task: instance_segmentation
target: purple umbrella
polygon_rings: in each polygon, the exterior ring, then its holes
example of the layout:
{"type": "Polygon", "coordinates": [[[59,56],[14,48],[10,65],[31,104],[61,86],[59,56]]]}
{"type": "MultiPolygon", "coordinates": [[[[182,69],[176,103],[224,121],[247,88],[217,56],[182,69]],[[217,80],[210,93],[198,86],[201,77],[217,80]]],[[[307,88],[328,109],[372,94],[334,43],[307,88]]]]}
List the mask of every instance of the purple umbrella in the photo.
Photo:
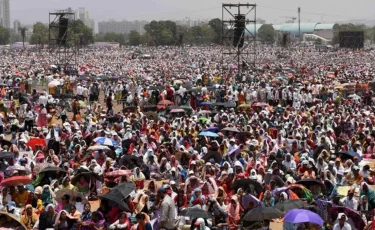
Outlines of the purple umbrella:
{"type": "Polygon", "coordinates": [[[242,200],[241,202],[244,209],[247,209],[249,205],[250,200],[252,203],[253,201],[254,206],[256,207],[261,204],[261,201],[257,198],[254,196],[250,194],[246,195],[244,195],[242,196],[242,200]]]}
{"type": "Polygon", "coordinates": [[[305,223],[309,223],[316,224],[320,226],[323,226],[324,221],[323,220],[319,215],[315,213],[308,210],[300,209],[293,209],[295,210],[291,210],[285,214],[284,221],[287,222],[294,224],[305,223]]]}
{"type": "Polygon", "coordinates": [[[217,127],[209,127],[203,131],[207,132],[206,131],[212,132],[216,132],[215,133],[219,131],[219,128],[217,127]]]}

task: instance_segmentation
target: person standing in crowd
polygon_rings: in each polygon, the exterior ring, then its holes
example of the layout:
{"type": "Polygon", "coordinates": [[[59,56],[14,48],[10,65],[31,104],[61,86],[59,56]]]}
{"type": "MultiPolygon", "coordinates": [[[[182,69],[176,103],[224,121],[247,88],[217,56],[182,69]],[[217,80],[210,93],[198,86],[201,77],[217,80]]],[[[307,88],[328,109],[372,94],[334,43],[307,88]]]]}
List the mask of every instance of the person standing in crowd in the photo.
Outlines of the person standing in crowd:
{"type": "Polygon", "coordinates": [[[160,227],[161,229],[170,230],[175,229],[175,220],[176,210],[175,203],[171,197],[167,192],[167,189],[162,187],[158,191],[158,197],[159,195],[161,200],[160,211],[161,211],[160,216],[160,227]]]}

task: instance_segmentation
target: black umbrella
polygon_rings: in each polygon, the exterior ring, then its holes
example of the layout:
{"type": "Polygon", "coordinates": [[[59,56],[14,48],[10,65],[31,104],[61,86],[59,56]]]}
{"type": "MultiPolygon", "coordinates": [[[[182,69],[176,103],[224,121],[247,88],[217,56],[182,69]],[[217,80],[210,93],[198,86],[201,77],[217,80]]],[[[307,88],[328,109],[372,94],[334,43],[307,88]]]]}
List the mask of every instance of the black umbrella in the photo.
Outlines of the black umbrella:
{"type": "Polygon", "coordinates": [[[265,184],[269,184],[271,180],[275,181],[277,186],[280,187],[281,187],[285,186],[285,182],[277,175],[274,175],[270,173],[267,173],[264,178],[264,182],[265,184]]]}
{"type": "Polygon", "coordinates": [[[322,189],[325,189],[325,185],[320,180],[312,179],[303,179],[297,182],[296,183],[296,184],[300,184],[305,186],[306,188],[310,188],[312,184],[313,185],[315,185],[313,184],[321,186],[322,189]]]}
{"type": "Polygon", "coordinates": [[[123,163],[128,164],[134,164],[134,166],[140,167],[142,165],[143,161],[143,159],[139,157],[132,155],[126,155],[122,156],[119,162],[119,165],[122,166],[125,164],[123,163]]]}
{"type": "Polygon", "coordinates": [[[50,166],[51,167],[47,167],[40,171],[40,173],[51,172],[62,172],[67,173],[67,171],[63,168],[58,167],[54,167],[50,166]]]}
{"type": "Polygon", "coordinates": [[[93,172],[82,172],[73,177],[73,180],[72,178],[71,182],[74,186],[79,180],[82,176],[84,177],[87,182],[90,182],[91,177],[95,177],[96,179],[97,180],[102,181],[102,177],[97,174],[93,172]]]}
{"type": "Polygon", "coordinates": [[[281,211],[286,212],[290,210],[295,209],[301,208],[305,206],[305,203],[301,200],[287,200],[279,202],[273,207],[280,210],[281,211]]]}
{"type": "Polygon", "coordinates": [[[191,207],[189,208],[183,209],[180,213],[181,216],[185,216],[193,218],[199,218],[208,219],[212,217],[211,213],[207,212],[207,211],[200,208],[195,207],[191,207]]]}
{"type": "Polygon", "coordinates": [[[248,221],[261,221],[274,219],[279,218],[283,216],[283,213],[279,210],[273,207],[264,207],[260,206],[258,207],[253,209],[246,213],[246,214],[243,218],[243,220],[248,221]]]}
{"type": "Polygon", "coordinates": [[[12,157],[14,157],[14,153],[10,152],[0,152],[0,159],[14,158],[12,157]]]}
{"type": "Polygon", "coordinates": [[[237,179],[232,185],[232,190],[233,188],[236,192],[239,188],[244,188],[253,187],[255,191],[259,194],[262,192],[263,192],[263,188],[261,184],[255,180],[251,179],[237,179]]]}
{"type": "Polygon", "coordinates": [[[220,153],[216,151],[207,151],[209,152],[202,157],[202,158],[205,162],[209,162],[211,160],[209,159],[214,159],[215,163],[220,163],[222,161],[222,157],[220,153]]]}
{"type": "Polygon", "coordinates": [[[111,190],[108,194],[98,196],[100,199],[104,199],[112,202],[119,206],[120,209],[124,211],[131,212],[131,211],[128,206],[123,200],[124,200],[124,198],[121,193],[120,191],[116,190],[111,190]]]}
{"type": "Polygon", "coordinates": [[[127,204],[125,203],[124,202],[124,198],[125,199],[134,191],[136,187],[134,183],[122,183],[115,187],[107,194],[99,196],[99,198],[104,199],[111,201],[115,203],[124,211],[126,211],[131,212],[127,204]]]}
{"type": "Polygon", "coordinates": [[[132,182],[128,182],[130,183],[122,183],[113,188],[111,191],[116,190],[121,191],[119,192],[123,195],[124,199],[130,195],[136,188],[136,185],[132,182]]]}

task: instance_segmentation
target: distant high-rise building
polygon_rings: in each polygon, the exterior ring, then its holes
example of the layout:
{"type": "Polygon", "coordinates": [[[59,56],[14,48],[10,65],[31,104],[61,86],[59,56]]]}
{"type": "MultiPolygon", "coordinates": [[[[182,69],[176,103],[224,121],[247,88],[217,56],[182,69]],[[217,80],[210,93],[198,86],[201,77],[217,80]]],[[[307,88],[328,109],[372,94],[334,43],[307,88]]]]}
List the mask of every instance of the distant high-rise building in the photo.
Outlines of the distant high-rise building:
{"type": "Polygon", "coordinates": [[[82,8],[78,8],[78,10],[76,12],[76,20],[81,20],[85,25],[93,30],[94,33],[95,31],[95,21],[89,17],[89,13],[85,8],[81,7],[82,8]]]}
{"type": "Polygon", "coordinates": [[[13,23],[13,29],[15,33],[20,33],[21,24],[19,20],[15,20],[13,23]]]}
{"type": "Polygon", "coordinates": [[[0,0],[0,24],[4,27],[10,29],[10,0],[0,0]]]}

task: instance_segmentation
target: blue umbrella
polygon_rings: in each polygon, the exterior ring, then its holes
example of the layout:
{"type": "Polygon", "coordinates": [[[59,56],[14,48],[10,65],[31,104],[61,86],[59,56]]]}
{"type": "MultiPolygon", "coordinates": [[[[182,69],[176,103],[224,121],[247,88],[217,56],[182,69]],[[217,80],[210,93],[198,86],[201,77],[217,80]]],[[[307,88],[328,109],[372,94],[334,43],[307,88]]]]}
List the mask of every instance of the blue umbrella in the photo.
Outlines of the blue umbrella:
{"type": "Polygon", "coordinates": [[[99,144],[102,145],[112,146],[117,147],[118,145],[117,141],[114,140],[110,138],[104,137],[98,137],[94,139],[94,142],[99,144]]]}
{"type": "Polygon", "coordinates": [[[199,104],[202,106],[211,105],[213,103],[209,102],[203,102],[199,104]]]}
{"type": "Polygon", "coordinates": [[[199,136],[203,136],[214,137],[218,137],[219,135],[213,132],[207,131],[205,131],[200,133],[199,132],[199,136]]]}
{"type": "Polygon", "coordinates": [[[210,127],[206,129],[205,128],[204,132],[208,132],[206,131],[211,132],[215,132],[215,133],[219,131],[219,128],[217,127],[210,127]]]}
{"type": "Polygon", "coordinates": [[[344,152],[339,152],[334,155],[344,157],[346,157],[342,155],[344,155],[348,156],[350,158],[358,157],[358,160],[362,160],[362,158],[357,152],[351,151],[348,151],[344,152]]]}

